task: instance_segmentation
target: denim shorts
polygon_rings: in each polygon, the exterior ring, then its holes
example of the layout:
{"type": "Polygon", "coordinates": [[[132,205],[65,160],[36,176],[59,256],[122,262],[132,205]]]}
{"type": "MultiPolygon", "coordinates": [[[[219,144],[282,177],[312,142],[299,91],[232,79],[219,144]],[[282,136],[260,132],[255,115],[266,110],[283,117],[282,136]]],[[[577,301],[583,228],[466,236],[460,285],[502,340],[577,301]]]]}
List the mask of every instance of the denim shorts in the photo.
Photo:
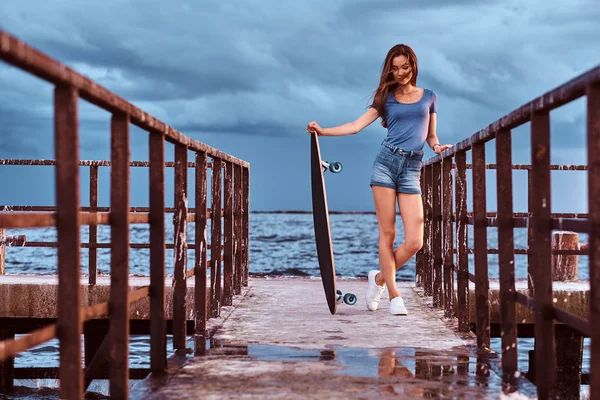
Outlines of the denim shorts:
{"type": "Polygon", "coordinates": [[[408,151],[392,145],[384,140],[378,152],[372,167],[372,171],[370,181],[370,186],[381,186],[395,189],[397,193],[417,194],[421,194],[420,179],[420,175],[423,155],[423,151],[408,151]]]}

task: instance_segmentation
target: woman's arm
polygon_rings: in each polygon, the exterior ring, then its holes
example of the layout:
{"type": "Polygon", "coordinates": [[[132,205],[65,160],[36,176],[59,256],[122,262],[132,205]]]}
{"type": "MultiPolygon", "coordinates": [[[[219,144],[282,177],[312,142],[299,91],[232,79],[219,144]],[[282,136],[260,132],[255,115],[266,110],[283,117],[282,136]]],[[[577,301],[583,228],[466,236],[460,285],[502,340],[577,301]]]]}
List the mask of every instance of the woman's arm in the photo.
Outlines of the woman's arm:
{"type": "Polygon", "coordinates": [[[375,108],[369,108],[366,112],[357,119],[355,121],[338,126],[329,128],[322,128],[314,121],[308,124],[307,129],[308,133],[316,132],[320,136],[340,136],[356,134],[376,120],[380,116],[375,108]]]}
{"type": "Polygon", "coordinates": [[[428,144],[437,155],[448,148],[453,146],[449,144],[441,145],[439,142],[436,131],[437,117],[437,113],[430,114],[430,119],[427,139],[426,140],[428,144]]]}

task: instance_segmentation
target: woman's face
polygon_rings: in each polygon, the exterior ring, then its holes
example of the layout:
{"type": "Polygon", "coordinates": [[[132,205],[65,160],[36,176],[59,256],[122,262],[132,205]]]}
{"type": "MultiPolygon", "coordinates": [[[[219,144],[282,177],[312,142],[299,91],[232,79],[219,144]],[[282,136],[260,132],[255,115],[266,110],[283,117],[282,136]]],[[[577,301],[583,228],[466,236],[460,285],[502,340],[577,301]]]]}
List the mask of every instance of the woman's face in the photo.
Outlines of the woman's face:
{"type": "Polygon", "coordinates": [[[392,73],[395,79],[399,84],[403,85],[407,85],[411,81],[412,75],[412,68],[410,65],[408,57],[404,55],[400,55],[392,59],[392,73]]]}

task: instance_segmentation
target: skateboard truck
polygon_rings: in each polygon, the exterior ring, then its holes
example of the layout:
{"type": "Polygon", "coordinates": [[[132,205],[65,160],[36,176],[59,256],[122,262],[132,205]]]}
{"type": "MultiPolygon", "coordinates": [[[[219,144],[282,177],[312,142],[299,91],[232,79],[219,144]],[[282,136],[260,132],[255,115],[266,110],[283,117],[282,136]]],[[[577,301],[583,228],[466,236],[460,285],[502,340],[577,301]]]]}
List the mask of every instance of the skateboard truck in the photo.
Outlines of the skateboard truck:
{"type": "Polygon", "coordinates": [[[349,305],[353,305],[357,303],[357,298],[355,294],[349,293],[343,294],[341,290],[336,290],[337,295],[336,298],[336,302],[339,304],[343,302],[344,303],[349,305]]]}
{"type": "Polygon", "coordinates": [[[341,172],[342,168],[342,164],[339,162],[332,162],[330,163],[326,161],[321,161],[321,165],[324,173],[327,169],[333,173],[337,173],[341,172]]]}

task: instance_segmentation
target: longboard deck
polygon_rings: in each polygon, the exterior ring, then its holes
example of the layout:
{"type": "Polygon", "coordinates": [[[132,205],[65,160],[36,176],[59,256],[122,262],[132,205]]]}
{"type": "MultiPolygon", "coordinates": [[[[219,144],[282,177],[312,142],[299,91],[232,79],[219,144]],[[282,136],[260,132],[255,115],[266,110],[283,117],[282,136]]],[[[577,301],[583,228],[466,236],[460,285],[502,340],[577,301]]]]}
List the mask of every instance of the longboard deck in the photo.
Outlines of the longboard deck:
{"type": "Polygon", "coordinates": [[[336,294],[336,278],[331,238],[329,217],[325,185],[321,163],[321,157],[319,144],[317,134],[311,132],[311,175],[312,197],[314,227],[317,253],[321,276],[327,302],[331,314],[335,314],[337,309],[336,294]]]}

